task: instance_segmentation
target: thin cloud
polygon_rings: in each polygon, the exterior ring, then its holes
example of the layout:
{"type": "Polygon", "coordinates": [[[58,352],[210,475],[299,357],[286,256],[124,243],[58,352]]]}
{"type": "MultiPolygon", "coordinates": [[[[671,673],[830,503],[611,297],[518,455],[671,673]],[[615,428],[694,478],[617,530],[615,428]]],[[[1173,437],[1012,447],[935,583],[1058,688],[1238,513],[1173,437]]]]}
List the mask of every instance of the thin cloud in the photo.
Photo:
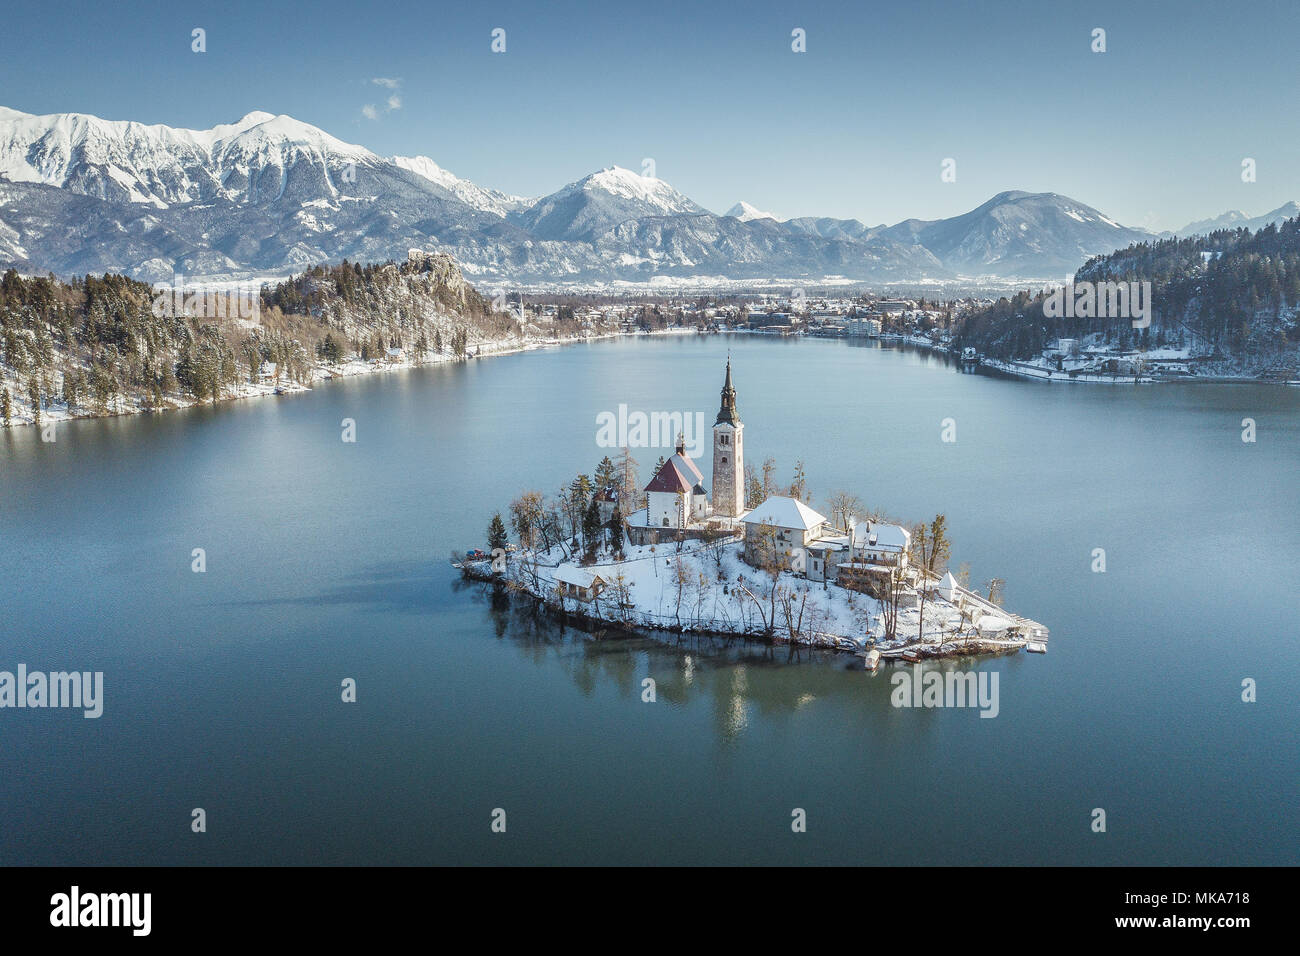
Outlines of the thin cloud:
{"type": "MultiPolygon", "coordinates": [[[[403,82],[400,78],[388,77],[373,77],[368,82],[372,85],[392,91],[386,98],[382,111],[386,113],[400,110],[404,104],[399,92],[403,82]]],[[[379,120],[381,113],[381,108],[375,104],[371,103],[363,106],[361,112],[363,118],[372,121],[379,120]]]]}

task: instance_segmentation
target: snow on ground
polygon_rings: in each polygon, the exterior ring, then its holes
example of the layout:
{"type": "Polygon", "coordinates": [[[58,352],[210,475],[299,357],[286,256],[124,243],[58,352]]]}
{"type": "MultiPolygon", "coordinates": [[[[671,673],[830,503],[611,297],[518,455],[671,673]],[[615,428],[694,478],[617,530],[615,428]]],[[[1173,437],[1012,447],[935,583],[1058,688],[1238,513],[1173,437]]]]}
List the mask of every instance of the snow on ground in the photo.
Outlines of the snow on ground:
{"type": "MultiPolygon", "coordinates": [[[[598,600],[588,603],[566,598],[565,607],[608,620],[653,627],[681,627],[686,630],[758,635],[765,630],[764,621],[771,612],[772,577],[742,561],[739,538],[719,547],[720,556],[700,541],[684,541],[680,553],[675,544],[628,548],[624,561],[614,562],[607,552],[584,570],[601,576],[608,584],[598,600]],[[628,591],[631,608],[620,611],[617,606],[620,575],[628,591]],[[688,583],[683,586],[679,605],[676,565],[680,558],[688,583]]],[[[775,605],[775,636],[791,640],[791,623],[784,612],[787,605],[794,624],[794,642],[862,648],[873,638],[877,648],[887,649],[917,642],[920,616],[915,609],[900,610],[895,641],[886,644],[880,602],[870,596],[829,583],[812,582],[785,571],[777,580],[778,596],[775,605]]],[[[556,566],[578,563],[569,560],[560,547],[537,555],[537,587],[532,584],[531,557],[527,551],[510,556],[506,576],[527,590],[554,603],[556,566]]],[[[962,620],[956,608],[943,600],[929,599],[924,613],[926,641],[937,644],[954,636],[962,620]]]]}

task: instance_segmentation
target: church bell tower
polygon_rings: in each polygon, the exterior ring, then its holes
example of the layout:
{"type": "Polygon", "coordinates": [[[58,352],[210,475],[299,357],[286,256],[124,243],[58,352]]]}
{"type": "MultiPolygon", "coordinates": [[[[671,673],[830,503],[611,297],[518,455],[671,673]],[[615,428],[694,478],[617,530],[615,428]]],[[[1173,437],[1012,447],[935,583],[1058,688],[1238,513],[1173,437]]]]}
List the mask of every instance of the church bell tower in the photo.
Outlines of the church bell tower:
{"type": "Polygon", "coordinates": [[[744,513],[743,428],[736,406],[736,391],[733,385],[730,361],[728,358],[725,381],[721,394],[721,406],[713,430],[713,513],[719,516],[738,517],[744,513]]]}

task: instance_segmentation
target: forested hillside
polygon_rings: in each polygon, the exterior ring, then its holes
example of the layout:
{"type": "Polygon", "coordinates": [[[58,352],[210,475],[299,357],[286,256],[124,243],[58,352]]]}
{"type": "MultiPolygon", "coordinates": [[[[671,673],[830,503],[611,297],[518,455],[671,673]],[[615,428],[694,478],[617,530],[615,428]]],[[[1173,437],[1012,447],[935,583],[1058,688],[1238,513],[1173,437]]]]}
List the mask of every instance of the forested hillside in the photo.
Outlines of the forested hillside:
{"type": "Polygon", "coordinates": [[[1134,329],[1129,318],[1052,318],[1043,313],[1044,294],[1021,293],[965,315],[960,324],[956,343],[1004,360],[1031,358],[1058,337],[1083,339],[1092,334],[1119,348],[1183,347],[1194,355],[1210,356],[1238,363],[1244,371],[1292,362],[1300,348],[1300,328],[1296,321],[1300,295],[1300,218],[1257,230],[1224,230],[1203,236],[1143,243],[1087,261],[1076,275],[1075,282],[1151,282],[1153,311],[1150,328],[1134,329]]]}
{"type": "Polygon", "coordinates": [[[317,266],[278,285],[249,293],[242,311],[233,296],[183,297],[180,310],[147,284],[120,275],[88,276],[62,282],[52,276],[24,278],[11,269],[0,278],[0,424],[35,421],[40,418],[114,414],[219,400],[307,382],[333,364],[354,358],[366,361],[423,361],[438,358],[461,358],[483,344],[500,345],[521,337],[519,325],[510,315],[497,313],[466,281],[450,256],[429,254],[398,264],[317,266]]]}

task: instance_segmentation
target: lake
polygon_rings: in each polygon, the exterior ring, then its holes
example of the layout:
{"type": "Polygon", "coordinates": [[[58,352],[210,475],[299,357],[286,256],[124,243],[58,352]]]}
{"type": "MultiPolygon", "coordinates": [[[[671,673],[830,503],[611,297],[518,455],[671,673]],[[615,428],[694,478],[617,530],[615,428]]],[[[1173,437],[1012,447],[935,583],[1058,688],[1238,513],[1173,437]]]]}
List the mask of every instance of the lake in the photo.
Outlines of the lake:
{"type": "MultiPolygon", "coordinates": [[[[1262,386],[1052,386],[961,373],[939,357],[866,343],[736,336],[669,336],[611,341],[323,383],[310,393],[146,416],[65,423],[47,444],[31,428],[0,432],[0,669],[103,671],[104,715],[86,720],[78,710],[0,709],[0,864],[835,863],[839,864],[1286,864],[1300,863],[1294,825],[1298,802],[1296,583],[1300,578],[1300,389],[1262,386]],[[551,492],[600,460],[595,416],[619,408],[715,414],[729,350],[749,462],[773,458],[784,483],[802,458],[817,508],[841,488],[909,523],[945,513],[953,543],[952,568],[969,561],[972,584],[1003,577],[1007,608],[1051,627],[1050,652],[942,664],[999,673],[1000,710],[893,708],[889,667],[868,676],[847,656],[670,635],[597,641],[458,578],[448,553],[483,544],[489,518],[525,488],[551,492]],[[656,680],[657,701],[641,701],[642,678],[656,680]],[[205,809],[206,833],[191,832],[192,809],[205,809]],[[507,832],[491,832],[493,809],[506,810],[507,832]],[[356,680],[357,702],[341,701],[343,679],[356,680]],[[1106,833],[1092,832],[1093,808],[1106,810],[1106,833]],[[791,832],[793,809],[806,811],[806,833],[791,832]],[[1244,679],[1257,681],[1257,702],[1242,702],[1244,679]],[[1243,418],[1255,420],[1256,442],[1242,442],[1243,418]],[[204,548],[206,571],[191,571],[193,549],[204,548]],[[345,418],[355,420],[356,442],[340,440],[345,418]],[[942,441],[944,419],[953,419],[957,441],[942,441]]],[[[643,482],[664,449],[638,449],[643,482]]]]}

